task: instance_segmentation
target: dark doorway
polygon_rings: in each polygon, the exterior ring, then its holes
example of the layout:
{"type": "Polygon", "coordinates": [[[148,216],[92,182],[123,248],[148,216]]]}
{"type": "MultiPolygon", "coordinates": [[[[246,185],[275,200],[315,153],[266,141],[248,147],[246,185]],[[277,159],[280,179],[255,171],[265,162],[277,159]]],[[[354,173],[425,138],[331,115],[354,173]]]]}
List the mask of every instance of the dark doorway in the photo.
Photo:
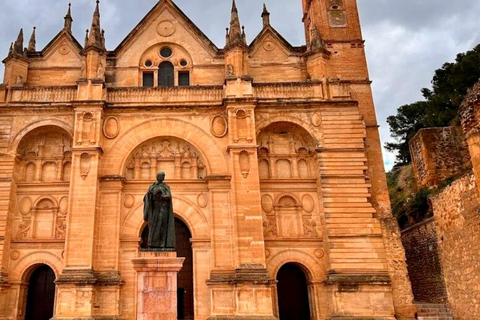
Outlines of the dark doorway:
{"type": "MultiPolygon", "coordinates": [[[[193,280],[193,255],[190,241],[191,237],[191,233],[185,223],[175,217],[175,226],[176,246],[177,256],[185,258],[184,264],[177,277],[177,300],[178,304],[177,311],[177,319],[182,320],[187,320],[194,319],[194,303],[193,280]]],[[[147,248],[148,231],[148,224],[142,232],[142,237],[141,248],[147,248]]]]}
{"type": "Polygon", "coordinates": [[[168,62],[164,62],[159,65],[158,79],[158,86],[165,86],[169,87],[174,86],[174,67],[172,63],[168,62]]]}
{"type": "Polygon", "coordinates": [[[308,295],[307,281],[304,272],[296,265],[290,263],[281,267],[277,275],[277,289],[279,313],[279,320],[310,320],[310,309],[308,295]]]}
{"type": "Polygon", "coordinates": [[[35,270],[31,275],[28,290],[27,298],[26,315],[25,320],[50,320],[53,316],[54,310],[55,288],[55,275],[52,269],[46,265],[42,265],[35,270]]]}

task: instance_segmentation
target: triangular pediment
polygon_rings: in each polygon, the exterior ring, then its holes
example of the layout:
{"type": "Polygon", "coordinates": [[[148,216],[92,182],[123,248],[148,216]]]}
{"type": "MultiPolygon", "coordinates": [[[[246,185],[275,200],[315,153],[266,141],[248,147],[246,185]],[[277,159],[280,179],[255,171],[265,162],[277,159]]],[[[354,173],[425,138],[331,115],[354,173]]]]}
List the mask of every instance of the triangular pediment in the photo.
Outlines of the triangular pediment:
{"type": "Polygon", "coordinates": [[[184,44],[189,44],[190,49],[196,51],[191,53],[199,54],[198,50],[202,51],[212,57],[217,55],[219,50],[215,45],[171,0],[162,0],[153,7],[153,8],[140,22],[120,44],[114,51],[115,56],[119,59],[128,52],[141,50],[142,46],[145,50],[158,43],[174,43],[184,47],[184,44]]]}
{"type": "Polygon", "coordinates": [[[57,67],[68,66],[77,66],[81,65],[82,61],[81,52],[83,48],[73,35],[65,29],[63,29],[50,41],[40,53],[39,58],[47,63],[57,67]]]}
{"type": "Polygon", "coordinates": [[[252,42],[249,47],[251,56],[254,57],[256,54],[273,52],[282,53],[287,56],[293,53],[297,50],[271,26],[266,26],[262,30],[252,42]]]}

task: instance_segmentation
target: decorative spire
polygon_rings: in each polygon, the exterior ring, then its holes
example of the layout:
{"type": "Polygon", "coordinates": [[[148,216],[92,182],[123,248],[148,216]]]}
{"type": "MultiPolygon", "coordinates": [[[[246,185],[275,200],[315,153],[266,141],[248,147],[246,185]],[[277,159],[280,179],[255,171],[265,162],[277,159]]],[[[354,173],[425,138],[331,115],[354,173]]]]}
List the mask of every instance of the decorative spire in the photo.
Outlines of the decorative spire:
{"type": "Polygon", "coordinates": [[[19,33],[17,39],[14,44],[13,50],[13,54],[20,55],[18,56],[23,56],[24,49],[23,46],[24,37],[23,36],[23,28],[21,28],[19,33]]]}
{"type": "Polygon", "coordinates": [[[86,47],[88,47],[93,46],[99,48],[97,49],[105,50],[105,49],[102,38],[102,32],[100,26],[100,19],[99,0],[96,0],[96,7],[95,11],[93,15],[92,23],[86,47]]]}
{"type": "Polygon", "coordinates": [[[310,50],[313,51],[318,49],[325,48],[325,44],[318,31],[316,27],[317,26],[313,26],[310,33],[310,50]]]}
{"type": "Polygon", "coordinates": [[[12,55],[13,53],[14,47],[14,43],[12,42],[10,47],[9,50],[8,56],[12,55]]]}
{"type": "Polygon", "coordinates": [[[270,25],[270,14],[267,9],[265,2],[263,5],[263,11],[261,16],[263,20],[263,27],[265,28],[270,25]]]}
{"type": "Polygon", "coordinates": [[[36,27],[33,27],[32,35],[31,36],[29,42],[27,51],[31,52],[35,52],[36,50],[36,27]]]}
{"type": "Polygon", "coordinates": [[[246,44],[242,35],[241,31],[239,18],[235,0],[233,0],[232,6],[231,17],[230,28],[227,41],[227,46],[229,46],[238,43],[242,44],[246,44]]]}
{"type": "Polygon", "coordinates": [[[69,3],[68,8],[68,10],[66,16],[64,18],[65,22],[64,23],[64,27],[67,31],[71,33],[72,29],[72,24],[73,20],[71,14],[71,3],[69,3]]]}
{"type": "Polygon", "coordinates": [[[86,48],[88,44],[89,35],[89,31],[87,28],[86,33],[86,34],[84,42],[84,48],[86,48]]]}

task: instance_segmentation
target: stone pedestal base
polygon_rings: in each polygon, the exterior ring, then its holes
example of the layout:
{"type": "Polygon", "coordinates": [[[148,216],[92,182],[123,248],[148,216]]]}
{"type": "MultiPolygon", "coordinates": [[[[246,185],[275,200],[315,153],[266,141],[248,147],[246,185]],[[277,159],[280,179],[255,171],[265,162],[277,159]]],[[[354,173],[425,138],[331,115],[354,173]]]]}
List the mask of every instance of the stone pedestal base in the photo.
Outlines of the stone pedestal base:
{"type": "Polygon", "coordinates": [[[177,274],[183,266],[184,258],[176,258],[176,252],[166,252],[151,251],[147,252],[140,252],[139,257],[132,259],[133,266],[137,273],[137,320],[177,320],[177,274]]]}

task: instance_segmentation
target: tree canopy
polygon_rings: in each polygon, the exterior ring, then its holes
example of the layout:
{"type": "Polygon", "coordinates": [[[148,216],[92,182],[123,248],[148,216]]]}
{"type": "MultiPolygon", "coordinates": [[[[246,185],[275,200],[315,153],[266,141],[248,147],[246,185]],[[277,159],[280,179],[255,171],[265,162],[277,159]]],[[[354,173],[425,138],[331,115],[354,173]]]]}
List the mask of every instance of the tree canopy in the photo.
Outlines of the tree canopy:
{"type": "Polygon", "coordinates": [[[386,149],[393,152],[397,152],[396,165],[403,165],[411,162],[408,142],[415,135],[417,131],[423,128],[434,127],[440,127],[459,124],[459,120],[458,109],[468,91],[480,79],[480,45],[477,45],[474,49],[465,53],[458,54],[454,63],[445,63],[440,69],[436,70],[432,82],[432,89],[423,88],[421,91],[425,100],[416,102],[402,106],[397,109],[397,114],[388,117],[387,122],[390,127],[390,131],[392,136],[396,142],[386,143],[386,149]]]}

